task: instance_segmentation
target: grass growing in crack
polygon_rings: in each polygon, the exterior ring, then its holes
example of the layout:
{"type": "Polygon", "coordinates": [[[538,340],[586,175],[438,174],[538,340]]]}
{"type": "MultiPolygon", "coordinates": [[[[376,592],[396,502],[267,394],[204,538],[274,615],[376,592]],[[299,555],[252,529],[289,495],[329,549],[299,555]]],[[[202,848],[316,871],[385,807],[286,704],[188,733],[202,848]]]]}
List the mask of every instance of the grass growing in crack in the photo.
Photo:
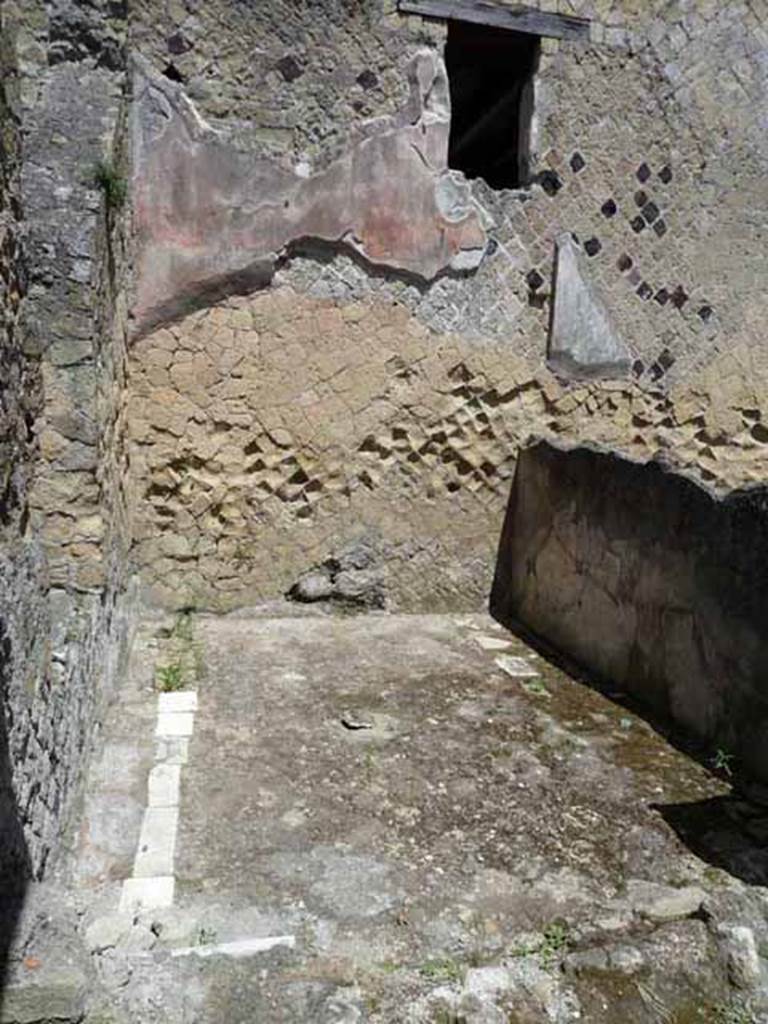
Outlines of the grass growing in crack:
{"type": "Polygon", "coordinates": [[[467,1024],[467,1018],[462,1014],[458,1014],[454,1010],[443,1007],[437,1007],[432,1018],[433,1024],[467,1024]]]}
{"type": "Polygon", "coordinates": [[[113,162],[107,159],[101,159],[94,165],[92,177],[94,183],[104,194],[107,210],[118,210],[124,205],[127,194],[127,183],[125,178],[118,170],[113,162]]]}
{"type": "Polygon", "coordinates": [[[364,998],[365,1008],[369,1014],[375,1014],[380,1009],[381,1001],[377,995],[371,994],[367,994],[364,998]]]}
{"type": "Polygon", "coordinates": [[[159,666],[156,670],[156,675],[157,689],[164,693],[177,691],[182,689],[184,684],[184,672],[182,664],[176,661],[164,666],[159,666]]]}
{"type": "Polygon", "coordinates": [[[570,937],[568,927],[563,921],[553,921],[545,926],[542,933],[542,937],[538,942],[518,947],[512,953],[517,956],[539,955],[542,966],[549,967],[561,956],[566,952],[570,944],[570,937]]]}
{"type": "Polygon", "coordinates": [[[197,941],[197,945],[212,945],[216,943],[217,939],[217,933],[215,929],[211,928],[201,927],[198,932],[197,941]]]}
{"type": "Polygon", "coordinates": [[[449,982],[450,983],[463,981],[464,971],[461,965],[453,958],[447,957],[433,959],[425,962],[418,969],[422,977],[435,981],[449,982]]]}
{"type": "Polygon", "coordinates": [[[757,1018],[754,1011],[749,1003],[742,1000],[737,999],[726,1004],[721,1004],[715,1007],[713,1024],[757,1024],[757,1018]]]}
{"type": "Polygon", "coordinates": [[[158,634],[163,641],[162,645],[167,661],[155,668],[155,686],[161,692],[174,692],[182,689],[187,685],[192,685],[204,676],[204,668],[201,643],[195,638],[194,623],[191,612],[186,611],[179,614],[171,627],[164,627],[158,634]]]}
{"type": "Polygon", "coordinates": [[[542,681],[535,678],[528,679],[522,679],[521,682],[522,687],[529,693],[535,696],[549,698],[552,696],[542,681]]]}
{"type": "Polygon", "coordinates": [[[543,963],[549,965],[566,951],[570,943],[568,928],[563,921],[553,921],[544,928],[542,941],[538,951],[543,963]]]}
{"type": "Polygon", "coordinates": [[[396,972],[400,969],[401,965],[393,960],[386,960],[379,963],[378,967],[381,972],[386,975],[392,974],[396,972]]]}

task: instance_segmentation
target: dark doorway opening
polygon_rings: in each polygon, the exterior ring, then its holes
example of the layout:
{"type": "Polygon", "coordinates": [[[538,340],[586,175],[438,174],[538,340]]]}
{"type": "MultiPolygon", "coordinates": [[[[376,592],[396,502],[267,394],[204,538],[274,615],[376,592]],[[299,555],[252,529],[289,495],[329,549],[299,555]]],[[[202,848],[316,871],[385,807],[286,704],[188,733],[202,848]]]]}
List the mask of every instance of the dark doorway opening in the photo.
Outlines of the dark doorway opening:
{"type": "Polygon", "coordinates": [[[450,86],[452,110],[449,150],[449,167],[461,171],[469,178],[483,178],[491,188],[515,188],[526,184],[530,178],[530,130],[533,107],[533,80],[538,61],[540,40],[538,36],[460,21],[449,21],[446,60],[450,86]]]}

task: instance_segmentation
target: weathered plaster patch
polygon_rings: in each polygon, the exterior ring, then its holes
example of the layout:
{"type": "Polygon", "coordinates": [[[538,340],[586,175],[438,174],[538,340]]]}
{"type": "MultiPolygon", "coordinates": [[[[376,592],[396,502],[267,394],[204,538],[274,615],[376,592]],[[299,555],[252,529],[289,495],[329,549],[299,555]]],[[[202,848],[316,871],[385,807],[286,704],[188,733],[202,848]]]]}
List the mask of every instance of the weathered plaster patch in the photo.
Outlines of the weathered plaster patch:
{"type": "Polygon", "coordinates": [[[481,214],[461,176],[446,169],[450,111],[447,77],[442,59],[428,49],[415,55],[410,68],[410,101],[399,117],[378,119],[369,134],[332,165],[317,174],[284,170],[273,162],[240,151],[201,119],[182,89],[156,76],[144,61],[136,61],[133,191],[137,245],[136,320],[139,333],[181,311],[185,305],[238,286],[252,288],[270,281],[277,259],[287,252],[292,242],[311,239],[348,245],[368,261],[427,281],[448,270],[467,271],[478,267],[485,250],[486,234],[481,214]]]}
{"type": "Polygon", "coordinates": [[[581,248],[569,233],[563,233],[556,239],[557,249],[553,312],[548,355],[549,364],[555,369],[573,377],[614,376],[627,374],[631,364],[631,354],[611,321],[607,308],[598,295],[590,279],[581,248]]]}

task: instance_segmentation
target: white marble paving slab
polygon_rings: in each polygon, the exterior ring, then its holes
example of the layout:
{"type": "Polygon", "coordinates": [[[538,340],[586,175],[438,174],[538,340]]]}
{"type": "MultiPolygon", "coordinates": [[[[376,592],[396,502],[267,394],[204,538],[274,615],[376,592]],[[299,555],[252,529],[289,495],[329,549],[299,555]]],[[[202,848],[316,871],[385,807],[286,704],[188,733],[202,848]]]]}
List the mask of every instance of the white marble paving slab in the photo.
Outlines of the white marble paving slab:
{"type": "Polygon", "coordinates": [[[158,763],[185,765],[188,761],[189,737],[158,737],[157,740],[155,761],[158,763]]]}
{"type": "Polygon", "coordinates": [[[158,694],[158,713],[177,712],[195,712],[198,708],[198,699],[196,691],[177,691],[158,694]]]}
{"type": "Polygon", "coordinates": [[[174,807],[148,807],[145,812],[133,869],[133,877],[147,877],[173,875],[174,870],[174,857],[179,814],[178,806],[174,807]]]}
{"type": "Polygon", "coordinates": [[[503,650],[508,649],[511,645],[511,641],[502,638],[483,635],[479,635],[474,637],[479,646],[485,650],[503,650]]]}
{"type": "Polygon", "coordinates": [[[191,736],[193,732],[194,720],[194,714],[191,712],[159,712],[155,736],[191,736]]]}
{"type": "Polygon", "coordinates": [[[220,955],[235,957],[244,957],[269,950],[278,946],[286,946],[292,949],[295,945],[295,935],[255,938],[249,938],[222,943],[202,945],[190,947],[182,947],[172,950],[172,956],[176,957],[192,955],[205,958],[220,955]]]}
{"type": "Polygon", "coordinates": [[[174,897],[175,881],[171,875],[161,877],[146,877],[126,879],[123,883],[119,908],[121,913],[133,913],[140,909],[154,909],[172,906],[174,897]]]}
{"type": "Polygon", "coordinates": [[[496,665],[509,675],[516,678],[533,677],[541,675],[525,658],[511,655],[500,655],[494,659],[496,665]]]}
{"type": "Polygon", "coordinates": [[[157,765],[150,771],[148,781],[148,807],[175,807],[179,805],[181,772],[181,764],[162,763],[157,765]]]}

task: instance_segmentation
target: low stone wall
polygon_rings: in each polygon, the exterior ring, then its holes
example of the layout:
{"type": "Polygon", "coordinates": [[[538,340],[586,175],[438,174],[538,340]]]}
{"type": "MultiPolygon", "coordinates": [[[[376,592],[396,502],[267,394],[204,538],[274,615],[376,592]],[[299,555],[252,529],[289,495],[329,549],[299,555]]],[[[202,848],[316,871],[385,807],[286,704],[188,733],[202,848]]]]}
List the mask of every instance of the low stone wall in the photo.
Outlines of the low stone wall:
{"type": "Polygon", "coordinates": [[[541,440],[520,454],[501,541],[492,598],[493,613],[502,620],[515,620],[586,667],[644,701],[713,747],[735,756],[750,773],[768,779],[768,645],[764,636],[768,603],[768,486],[753,486],[719,497],[685,476],[654,462],[636,462],[616,454],[587,447],[569,449],[541,440]]]}

